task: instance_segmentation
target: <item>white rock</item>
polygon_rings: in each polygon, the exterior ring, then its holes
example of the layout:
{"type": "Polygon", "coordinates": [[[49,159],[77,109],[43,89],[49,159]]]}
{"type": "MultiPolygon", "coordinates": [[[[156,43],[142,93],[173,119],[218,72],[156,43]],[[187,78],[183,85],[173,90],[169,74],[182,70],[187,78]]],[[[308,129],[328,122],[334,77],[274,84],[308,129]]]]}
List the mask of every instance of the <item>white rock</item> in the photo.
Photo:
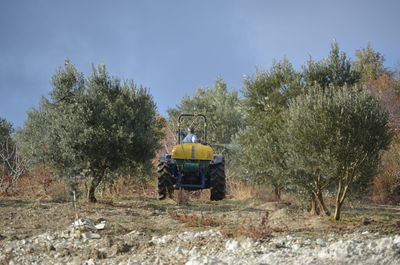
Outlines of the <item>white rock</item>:
{"type": "Polygon", "coordinates": [[[94,226],[97,230],[102,230],[106,228],[107,222],[105,221],[100,221],[102,222],[94,226]]]}
{"type": "Polygon", "coordinates": [[[243,242],[241,243],[241,247],[247,250],[249,250],[255,247],[255,245],[256,245],[252,239],[249,238],[247,239],[243,242]]]}
{"type": "Polygon", "coordinates": [[[241,247],[239,242],[235,240],[228,240],[225,245],[225,248],[230,251],[234,251],[240,248],[241,247]]]}
{"type": "Polygon", "coordinates": [[[94,260],[92,259],[87,260],[84,264],[89,265],[95,265],[96,264],[94,260]]]}
{"type": "Polygon", "coordinates": [[[321,246],[325,246],[326,245],[324,240],[319,238],[316,240],[316,244],[321,246]]]}
{"type": "MultiPolygon", "coordinates": [[[[185,232],[177,235],[178,239],[182,240],[183,241],[190,241],[194,239],[196,237],[196,234],[195,234],[191,232],[185,232]]],[[[200,236],[198,235],[197,235],[198,238],[200,236]]]]}
{"type": "Polygon", "coordinates": [[[101,235],[97,233],[91,233],[91,239],[100,239],[101,237],[101,235]]]}
{"type": "Polygon", "coordinates": [[[389,247],[390,244],[394,242],[390,239],[392,238],[386,238],[382,239],[379,243],[379,247],[381,248],[385,248],[389,247]]]}
{"type": "Polygon", "coordinates": [[[300,244],[293,244],[291,248],[294,250],[297,250],[301,248],[300,244]]]}
{"type": "Polygon", "coordinates": [[[196,256],[189,259],[185,264],[188,265],[202,265],[206,264],[211,265],[217,265],[229,264],[222,261],[222,260],[217,257],[200,256],[196,256]]]}
{"type": "Polygon", "coordinates": [[[192,256],[196,255],[199,251],[200,249],[197,247],[193,247],[188,253],[188,255],[192,256]]]}
{"type": "Polygon", "coordinates": [[[164,244],[172,240],[173,238],[173,236],[171,235],[164,235],[166,236],[158,237],[153,237],[151,240],[152,243],[159,244],[164,244]]]}
{"type": "Polygon", "coordinates": [[[95,227],[89,219],[81,218],[77,220],[73,223],[73,226],[77,228],[81,227],[85,227],[93,231],[97,231],[96,227],[95,227]]]}
{"type": "Polygon", "coordinates": [[[175,254],[178,255],[182,255],[183,254],[182,250],[178,245],[175,249],[175,254]]]}

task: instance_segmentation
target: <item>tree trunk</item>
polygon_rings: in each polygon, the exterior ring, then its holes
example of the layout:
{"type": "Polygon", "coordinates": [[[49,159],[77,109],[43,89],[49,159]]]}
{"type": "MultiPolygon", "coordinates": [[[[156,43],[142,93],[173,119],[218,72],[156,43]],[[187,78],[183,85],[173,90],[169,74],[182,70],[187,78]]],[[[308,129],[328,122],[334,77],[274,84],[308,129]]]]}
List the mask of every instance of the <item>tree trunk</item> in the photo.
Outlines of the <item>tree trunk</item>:
{"type": "Polygon", "coordinates": [[[95,203],[97,202],[97,199],[95,197],[95,191],[97,187],[100,183],[103,177],[104,176],[93,176],[93,177],[90,182],[88,191],[87,196],[88,202],[95,203]]]}
{"type": "Polygon", "coordinates": [[[322,192],[320,191],[315,194],[317,201],[322,208],[322,210],[326,216],[330,216],[331,214],[329,210],[326,206],[323,199],[322,192]]]}
{"type": "Polygon", "coordinates": [[[340,220],[341,209],[341,205],[340,202],[336,201],[336,204],[334,218],[336,220],[340,220]]]}
{"type": "Polygon", "coordinates": [[[311,202],[310,213],[314,215],[319,215],[319,210],[317,201],[316,197],[314,193],[311,193],[311,202]]]}
{"type": "Polygon", "coordinates": [[[336,220],[340,220],[341,206],[341,201],[343,190],[343,184],[342,180],[339,180],[337,193],[335,205],[335,210],[334,219],[336,220]]]}
{"type": "Polygon", "coordinates": [[[279,185],[273,185],[274,190],[274,194],[277,201],[280,201],[281,199],[281,195],[282,187],[279,185]]]}
{"type": "Polygon", "coordinates": [[[336,200],[336,205],[335,214],[334,216],[335,220],[340,220],[341,208],[344,202],[348,192],[349,186],[351,182],[349,181],[348,181],[345,183],[343,183],[343,180],[340,180],[339,182],[337,195],[336,200]]]}

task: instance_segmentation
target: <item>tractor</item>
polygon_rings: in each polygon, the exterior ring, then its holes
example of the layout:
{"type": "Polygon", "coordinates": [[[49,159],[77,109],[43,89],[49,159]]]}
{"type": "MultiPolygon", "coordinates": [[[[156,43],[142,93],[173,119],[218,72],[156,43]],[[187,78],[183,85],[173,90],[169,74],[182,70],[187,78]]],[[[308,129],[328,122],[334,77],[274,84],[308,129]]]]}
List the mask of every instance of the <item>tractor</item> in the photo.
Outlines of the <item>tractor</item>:
{"type": "Polygon", "coordinates": [[[158,171],[158,187],[159,199],[162,200],[168,196],[172,198],[175,189],[181,189],[191,191],[206,189],[210,188],[210,200],[215,201],[225,199],[226,187],[224,164],[224,157],[220,154],[215,154],[212,148],[207,142],[207,118],[202,114],[181,114],[178,118],[177,124],[178,142],[173,148],[171,154],[161,154],[159,158],[158,171]],[[186,118],[186,125],[188,119],[198,119],[202,120],[203,130],[199,132],[201,135],[198,142],[185,143],[182,141],[184,134],[181,129],[182,123],[186,118]]]}

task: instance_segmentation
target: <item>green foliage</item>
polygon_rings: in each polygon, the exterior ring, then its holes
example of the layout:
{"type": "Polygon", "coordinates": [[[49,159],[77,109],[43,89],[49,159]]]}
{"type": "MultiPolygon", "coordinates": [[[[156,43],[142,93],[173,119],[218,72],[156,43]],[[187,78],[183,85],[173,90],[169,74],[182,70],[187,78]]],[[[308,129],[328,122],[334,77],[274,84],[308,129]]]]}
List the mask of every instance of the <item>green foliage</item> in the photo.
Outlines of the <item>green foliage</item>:
{"type": "Polygon", "coordinates": [[[5,119],[0,117],[0,184],[2,184],[3,177],[7,175],[8,175],[11,170],[12,165],[10,164],[14,160],[12,156],[10,158],[10,151],[12,151],[8,149],[13,149],[13,139],[12,141],[11,135],[13,131],[12,124],[5,119]]]}
{"type": "Polygon", "coordinates": [[[339,207],[341,207],[349,189],[359,190],[370,182],[375,173],[379,163],[380,151],[388,146],[391,136],[388,125],[388,114],[380,108],[379,102],[372,96],[368,92],[349,87],[337,88],[330,87],[324,91],[317,87],[313,87],[305,94],[298,97],[290,106],[285,115],[286,129],[284,134],[288,165],[291,173],[289,174],[291,183],[305,190],[316,189],[313,185],[318,185],[322,190],[335,182],[338,188],[338,196],[340,200],[339,207]]]}
{"type": "Polygon", "coordinates": [[[66,196],[68,201],[71,201],[78,200],[83,194],[82,190],[80,188],[80,182],[73,178],[68,180],[65,186],[65,190],[66,196]]]}
{"type": "MultiPolygon", "coordinates": [[[[228,90],[225,81],[218,77],[215,81],[214,87],[197,88],[193,96],[184,97],[178,105],[174,108],[169,109],[168,112],[170,119],[169,125],[175,130],[175,124],[178,116],[182,113],[201,113],[207,116],[208,123],[208,137],[207,141],[212,144],[228,144],[231,142],[232,136],[236,134],[243,123],[243,119],[240,113],[240,100],[237,92],[228,90]]],[[[200,134],[200,129],[198,126],[197,130],[200,134]]]]}
{"type": "Polygon", "coordinates": [[[0,142],[2,142],[8,137],[10,137],[13,132],[12,124],[5,119],[0,117],[0,142]]]}
{"type": "Polygon", "coordinates": [[[279,143],[280,139],[280,132],[282,124],[282,111],[286,109],[290,104],[294,97],[301,93],[303,88],[300,74],[296,72],[288,61],[285,58],[282,62],[274,63],[269,71],[257,71],[255,75],[244,80],[244,112],[246,119],[247,127],[240,132],[236,140],[240,148],[237,152],[237,163],[242,166],[242,175],[244,179],[261,184],[269,184],[279,189],[285,181],[283,168],[287,169],[283,156],[284,151],[279,143]]]}
{"type": "Polygon", "coordinates": [[[304,80],[308,85],[312,85],[317,84],[324,89],[331,85],[335,87],[341,87],[345,85],[352,86],[356,84],[360,79],[360,72],[356,69],[353,68],[350,59],[347,59],[346,52],[340,52],[338,42],[333,42],[331,46],[331,50],[329,56],[325,59],[318,62],[314,62],[311,57],[308,62],[306,67],[303,67],[303,72],[304,80]]]}
{"type": "Polygon", "coordinates": [[[357,58],[357,60],[353,62],[354,68],[357,71],[361,73],[361,81],[365,82],[368,81],[378,79],[376,78],[387,71],[383,64],[385,59],[384,59],[383,55],[378,52],[374,51],[370,44],[365,48],[363,48],[356,50],[355,55],[357,58]]]}
{"type": "Polygon", "coordinates": [[[156,115],[154,102],[146,89],[137,87],[133,82],[129,80],[122,82],[118,79],[109,76],[103,64],[94,69],[87,79],[67,60],[65,66],[58,69],[52,80],[53,89],[49,99],[42,99],[39,107],[28,112],[28,118],[20,135],[24,143],[25,154],[31,157],[32,165],[51,168],[58,175],[71,177],[78,175],[88,176],[100,182],[107,175],[113,176],[117,173],[127,172],[131,165],[136,163],[140,164],[147,163],[154,155],[159,146],[159,141],[162,136],[161,130],[156,122],[156,115]]]}
{"type": "MultiPolygon", "coordinates": [[[[296,72],[290,62],[286,58],[279,62],[274,62],[273,65],[269,71],[264,71],[258,70],[254,76],[245,78],[243,93],[245,98],[244,103],[244,110],[247,123],[259,123],[259,120],[264,118],[266,114],[273,116],[279,116],[280,112],[290,104],[291,100],[297,96],[301,91],[302,87],[300,74],[296,72]]],[[[265,127],[269,127],[267,123],[265,127]]]]}

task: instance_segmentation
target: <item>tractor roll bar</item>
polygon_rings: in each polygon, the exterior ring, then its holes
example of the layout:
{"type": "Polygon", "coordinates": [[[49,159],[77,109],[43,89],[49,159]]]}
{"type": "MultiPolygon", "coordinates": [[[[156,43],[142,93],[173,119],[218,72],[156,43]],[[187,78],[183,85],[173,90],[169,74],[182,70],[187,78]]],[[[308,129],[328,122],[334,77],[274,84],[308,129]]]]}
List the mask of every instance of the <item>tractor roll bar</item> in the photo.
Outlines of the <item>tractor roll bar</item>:
{"type": "Polygon", "coordinates": [[[181,142],[181,118],[184,117],[198,117],[198,116],[203,118],[204,120],[204,129],[203,127],[204,133],[204,143],[208,142],[207,141],[207,129],[206,131],[207,124],[207,120],[206,116],[200,113],[196,114],[191,114],[183,113],[185,114],[180,114],[178,118],[178,144],[182,143],[181,142]]]}

